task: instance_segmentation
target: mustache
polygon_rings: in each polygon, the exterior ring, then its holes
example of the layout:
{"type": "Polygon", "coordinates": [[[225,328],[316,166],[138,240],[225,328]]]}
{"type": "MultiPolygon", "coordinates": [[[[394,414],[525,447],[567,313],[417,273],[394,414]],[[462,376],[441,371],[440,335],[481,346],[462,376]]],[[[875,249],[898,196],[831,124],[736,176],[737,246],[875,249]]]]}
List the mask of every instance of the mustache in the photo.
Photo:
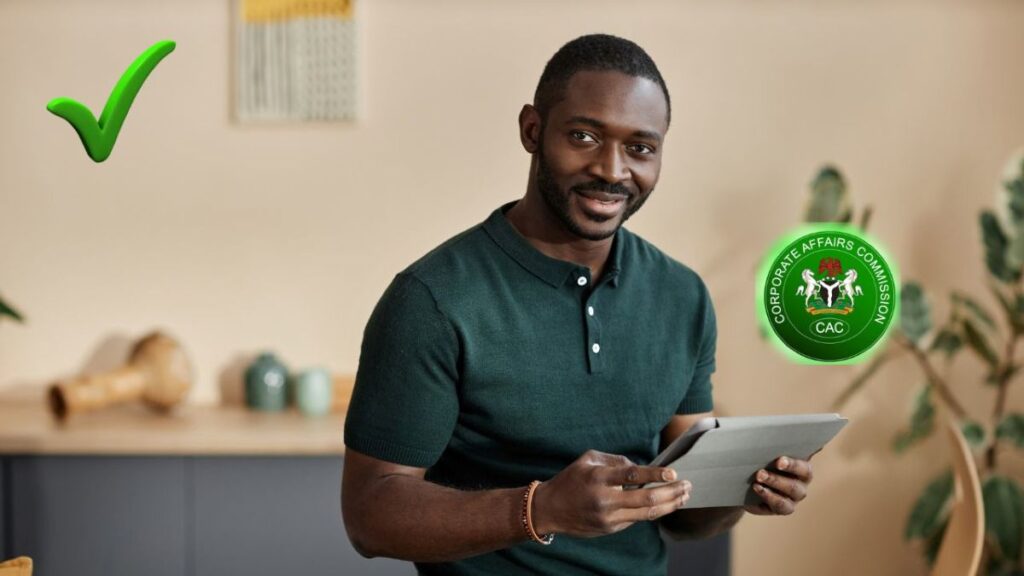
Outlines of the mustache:
{"type": "Polygon", "coordinates": [[[603,181],[593,181],[588,183],[572,186],[569,190],[577,192],[587,191],[602,192],[620,196],[627,198],[631,195],[627,187],[620,183],[610,183],[603,181]]]}

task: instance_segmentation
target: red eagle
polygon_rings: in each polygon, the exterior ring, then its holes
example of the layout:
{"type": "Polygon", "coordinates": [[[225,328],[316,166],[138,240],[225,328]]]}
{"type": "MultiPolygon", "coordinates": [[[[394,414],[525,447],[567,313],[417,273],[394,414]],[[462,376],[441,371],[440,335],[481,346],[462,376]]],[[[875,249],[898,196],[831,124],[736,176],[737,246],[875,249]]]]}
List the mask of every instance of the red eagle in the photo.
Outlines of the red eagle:
{"type": "Polygon", "coordinates": [[[820,260],[818,271],[820,274],[824,273],[826,277],[839,277],[842,273],[842,266],[838,258],[827,257],[820,260]]]}

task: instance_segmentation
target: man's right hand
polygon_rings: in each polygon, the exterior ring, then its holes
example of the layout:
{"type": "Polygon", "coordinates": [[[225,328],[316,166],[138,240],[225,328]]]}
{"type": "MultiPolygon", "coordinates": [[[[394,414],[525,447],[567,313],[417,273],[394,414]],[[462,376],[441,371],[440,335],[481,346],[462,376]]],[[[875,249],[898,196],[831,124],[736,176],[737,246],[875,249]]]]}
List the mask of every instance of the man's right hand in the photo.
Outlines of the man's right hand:
{"type": "Polygon", "coordinates": [[[589,450],[551,479],[542,483],[536,488],[531,512],[535,531],[539,534],[562,533],[577,537],[594,537],[621,531],[637,521],[655,520],[684,506],[689,499],[691,484],[686,480],[675,480],[675,470],[663,467],[637,465],[624,456],[589,450]],[[668,481],[663,485],[632,490],[623,490],[623,485],[668,481]]]}

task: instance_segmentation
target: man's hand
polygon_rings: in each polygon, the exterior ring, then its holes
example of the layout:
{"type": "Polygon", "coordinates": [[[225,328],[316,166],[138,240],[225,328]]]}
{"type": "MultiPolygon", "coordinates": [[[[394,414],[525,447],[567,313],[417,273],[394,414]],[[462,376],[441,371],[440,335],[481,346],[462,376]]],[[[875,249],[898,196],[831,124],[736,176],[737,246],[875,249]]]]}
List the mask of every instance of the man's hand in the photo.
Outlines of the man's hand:
{"type": "Polygon", "coordinates": [[[744,510],[749,513],[759,515],[787,515],[793,513],[798,502],[806,498],[808,488],[813,476],[809,460],[801,460],[784,456],[776,459],[774,469],[762,469],[757,472],[753,486],[755,492],[763,500],[755,505],[745,505],[744,510]]]}
{"type": "Polygon", "coordinates": [[[593,537],[613,533],[624,529],[636,522],[655,520],[684,506],[689,499],[691,485],[689,481],[675,478],[675,471],[669,468],[637,465],[624,456],[589,450],[551,479],[540,484],[535,490],[532,513],[534,528],[539,534],[562,533],[578,537],[593,537]],[[623,484],[641,484],[651,482],[669,482],[663,485],[633,490],[623,490],[623,484]]]}

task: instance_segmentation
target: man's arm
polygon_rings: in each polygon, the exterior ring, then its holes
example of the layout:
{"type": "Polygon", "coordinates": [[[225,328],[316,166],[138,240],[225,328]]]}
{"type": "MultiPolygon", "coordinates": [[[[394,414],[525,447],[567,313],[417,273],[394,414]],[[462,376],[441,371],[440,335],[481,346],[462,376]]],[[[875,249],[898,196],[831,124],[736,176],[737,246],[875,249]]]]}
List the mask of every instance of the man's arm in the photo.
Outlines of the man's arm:
{"type": "Polygon", "coordinates": [[[364,557],[384,556],[422,562],[450,561],[510,546],[527,538],[523,527],[519,522],[523,488],[462,491],[424,480],[426,469],[395,464],[369,456],[347,448],[344,459],[341,499],[343,521],[353,547],[364,557]]]}
{"type": "MultiPolygon", "coordinates": [[[[676,540],[708,538],[732,528],[744,514],[744,507],[716,507],[692,509],[682,508],[658,520],[669,536],[676,540]]],[[[674,415],[668,425],[662,430],[659,451],[662,450],[699,420],[706,417],[713,417],[713,411],[694,414],[674,415]]],[[[702,487],[694,485],[693,489],[699,491],[702,487]]]]}
{"type": "MultiPolygon", "coordinates": [[[[354,548],[364,557],[383,556],[422,562],[452,561],[506,547],[528,539],[520,519],[524,488],[461,491],[424,480],[425,469],[400,465],[375,458],[348,448],[345,457],[342,493],[342,513],[346,530],[354,548]]],[[[674,472],[667,468],[636,465],[624,456],[589,450],[552,478],[543,482],[535,489],[532,511],[533,528],[540,534],[561,533],[576,537],[596,537],[620,531],[638,521],[656,520],[684,505],[689,497],[689,484],[673,478],[674,472]],[[622,490],[623,484],[642,484],[667,481],[664,485],[633,490],[622,490]]]]}

